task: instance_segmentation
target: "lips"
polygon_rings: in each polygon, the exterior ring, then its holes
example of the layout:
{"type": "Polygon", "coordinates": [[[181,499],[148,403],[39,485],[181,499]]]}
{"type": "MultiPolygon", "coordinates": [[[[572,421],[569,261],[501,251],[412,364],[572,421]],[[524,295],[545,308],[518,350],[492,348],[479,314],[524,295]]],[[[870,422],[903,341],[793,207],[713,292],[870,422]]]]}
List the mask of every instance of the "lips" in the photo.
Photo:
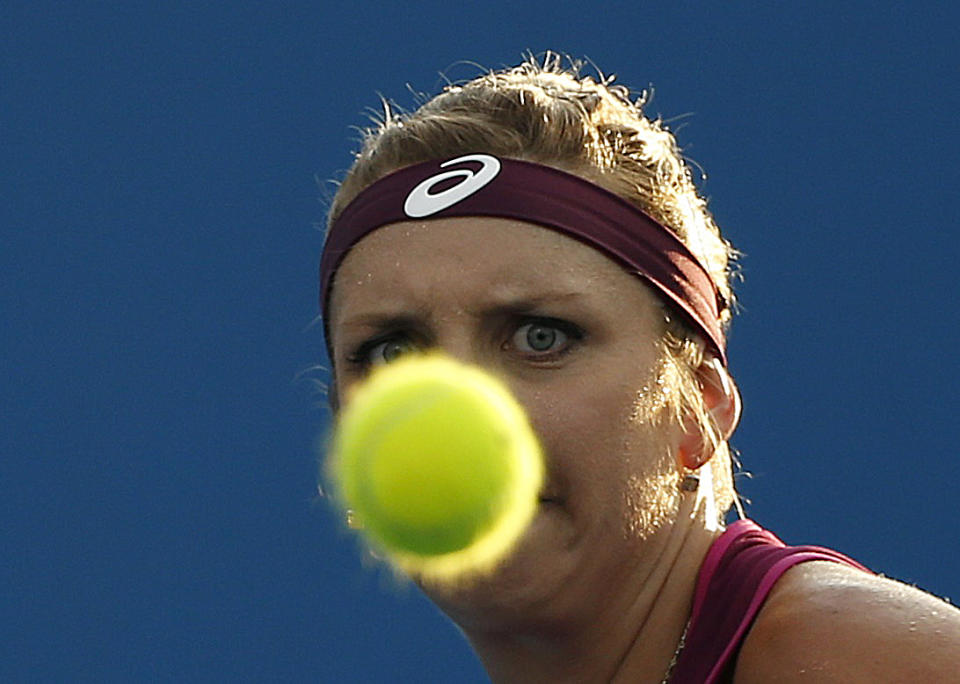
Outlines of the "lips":
{"type": "Polygon", "coordinates": [[[563,483],[551,474],[541,485],[541,490],[538,495],[538,501],[542,504],[563,504],[563,498],[559,492],[563,491],[563,483]]]}
{"type": "Polygon", "coordinates": [[[541,489],[538,495],[538,500],[539,504],[564,505],[564,496],[560,493],[568,491],[568,483],[555,472],[550,472],[541,484],[541,489]]]}

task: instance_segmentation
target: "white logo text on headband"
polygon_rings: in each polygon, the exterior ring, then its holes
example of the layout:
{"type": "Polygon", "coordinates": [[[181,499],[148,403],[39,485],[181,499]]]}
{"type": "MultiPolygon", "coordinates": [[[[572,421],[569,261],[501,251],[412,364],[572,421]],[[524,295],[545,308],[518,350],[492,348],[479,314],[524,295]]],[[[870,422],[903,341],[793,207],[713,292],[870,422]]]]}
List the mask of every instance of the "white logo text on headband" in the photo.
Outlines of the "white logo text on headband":
{"type": "Polygon", "coordinates": [[[442,172],[428,178],[417,185],[408,195],[404,204],[404,211],[410,218],[422,218],[432,215],[450,207],[475,193],[494,179],[502,168],[498,158],[484,154],[472,154],[453,159],[439,165],[441,169],[462,162],[479,162],[483,167],[477,172],[464,168],[442,172]],[[430,189],[440,182],[461,176],[463,180],[452,187],[435,194],[430,194],[430,189]]]}

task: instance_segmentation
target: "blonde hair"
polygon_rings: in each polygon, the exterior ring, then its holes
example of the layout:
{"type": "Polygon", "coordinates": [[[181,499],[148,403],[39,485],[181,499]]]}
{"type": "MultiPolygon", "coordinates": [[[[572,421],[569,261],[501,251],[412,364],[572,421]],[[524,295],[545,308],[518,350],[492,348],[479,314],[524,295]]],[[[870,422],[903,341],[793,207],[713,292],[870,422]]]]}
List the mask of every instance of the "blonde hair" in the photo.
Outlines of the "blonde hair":
{"type": "MultiPolygon", "coordinates": [[[[416,163],[479,152],[536,162],[574,172],[625,198],[675,232],[705,266],[728,304],[721,312],[721,325],[728,331],[736,301],[730,282],[736,275],[733,267],[739,253],[723,238],[695,184],[674,137],[661,120],[650,120],[644,113],[646,92],[635,101],[626,87],[613,84],[613,77],[581,75],[582,65],[549,52],[539,61],[531,55],[516,67],[488,73],[462,84],[452,84],[411,113],[397,113],[385,100],[383,116],[363,133],[362,147],[334,197],[329,214],[328,226],[361,190],[391,172],[416,163]]],[[[730,449],[705,406],[697,372],[704,359],[704,346],[665,304],[664,326],[659,341],[661,363],[659,383],[665,391],[670,418],[679,421],[692,416],[716,451],[712,463],[715,494],[721,517],[737,499],[733,484],[730,449]]]]}

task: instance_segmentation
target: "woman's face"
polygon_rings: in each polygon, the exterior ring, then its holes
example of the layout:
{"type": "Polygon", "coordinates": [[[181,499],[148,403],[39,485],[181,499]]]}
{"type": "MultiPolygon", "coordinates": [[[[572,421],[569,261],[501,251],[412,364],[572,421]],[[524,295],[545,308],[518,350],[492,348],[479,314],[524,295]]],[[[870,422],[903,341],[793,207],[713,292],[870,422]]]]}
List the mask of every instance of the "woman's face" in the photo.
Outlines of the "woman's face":
{"type": "Polygon", "coordinates": [[[536,519],[503,567],[471,588],[425,587],[426,592],[457,621],[495,621],[507,612],[542,610],[559,615],[576,607],[606,582],[628,581],[635,566],[673,520],[678,499],[675,451],[681,432],[671,421],[652,418],[665,403],[655,343],[662,329],[663,311],[642,281],[593,248],[554,231],[520,221],[478,216],[393,224],[371,233],[351,250],[338,270],[332,296],[330,320],[336,391],[343,404],[372,368],[412,349],[437,348],[462,361],[480,366],[505,381],[525,408],[544,448],[548,475],[536,519]]]}

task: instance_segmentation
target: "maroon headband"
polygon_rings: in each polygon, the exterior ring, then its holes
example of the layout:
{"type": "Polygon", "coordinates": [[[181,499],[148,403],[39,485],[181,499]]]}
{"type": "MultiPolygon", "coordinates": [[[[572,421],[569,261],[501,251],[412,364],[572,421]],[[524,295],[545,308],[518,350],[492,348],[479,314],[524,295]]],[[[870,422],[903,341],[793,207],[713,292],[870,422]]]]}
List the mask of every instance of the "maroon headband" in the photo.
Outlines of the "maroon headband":
{"type": "Polygon", "coordinates": [[[726,366],[725,341],[718,314],[726,304],[707,271],[676,235],[624,199],[580,177],[547,166],[483,154],[472,154],[443,162],[431,161],[404,168],[369,185],[349,204],[329,229],[320,266],[320,298],[326,334],[328,297],[334,274],[349,249],[368,233],[387,224],[433,218],[484,216],[516,219],[551,228],[578,239],[607,254],[644,277],[678,311],[726,366]]]}

